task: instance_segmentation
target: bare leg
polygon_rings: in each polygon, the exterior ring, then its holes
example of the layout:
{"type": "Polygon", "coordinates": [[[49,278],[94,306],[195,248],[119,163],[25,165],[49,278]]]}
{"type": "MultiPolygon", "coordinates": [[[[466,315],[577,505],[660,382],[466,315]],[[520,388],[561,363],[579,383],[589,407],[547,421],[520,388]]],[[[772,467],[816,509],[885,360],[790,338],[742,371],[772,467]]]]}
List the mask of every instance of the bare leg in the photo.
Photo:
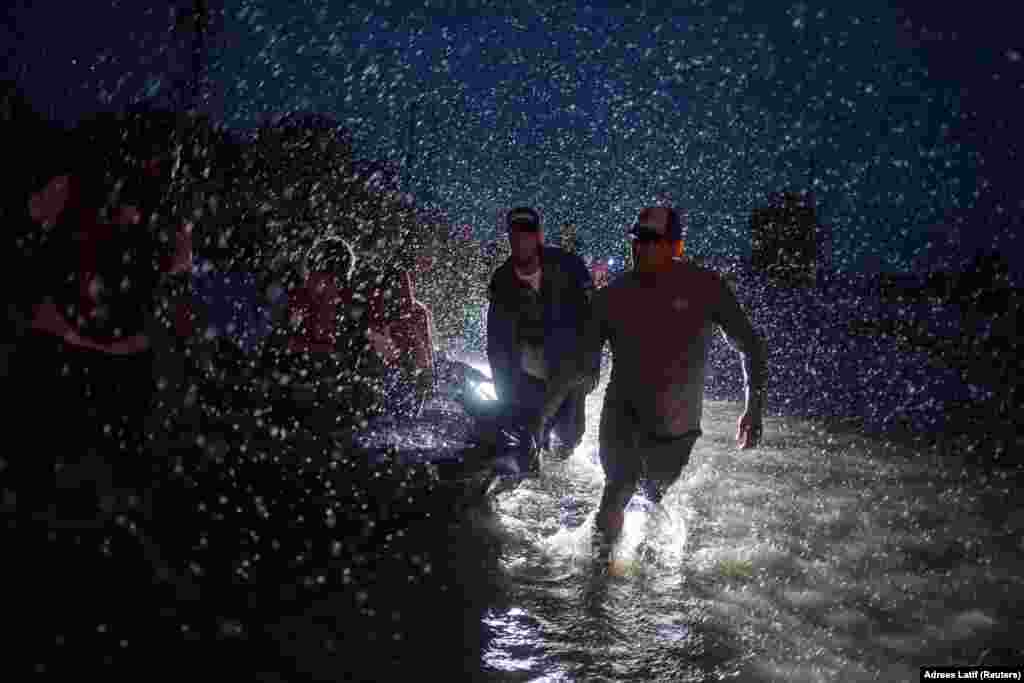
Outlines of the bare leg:
{"type": "MultiPolygon", "coordinates": [[[[643,450],[644,476],[641,484],[645,494],[654,507],[653,513],[648,518],[645,533],[645,539],[650,540],[667,527],[672,518],[662,503],[664,496],[680,477],[683,469],[688,463],[694,445],[700,433],[696,432],[671,442],[645,443],[643,450]]],[[[650,555],[650,545],[644,555],[650,555]]]]}
{"type": "Polygon", "coordinates": [[[621,536],[624,520],[624,512],[635,489],[636,483],[635,478],[627,481],[606,482],[604,489],[600,506],[595,518],[595,531],[594,542],[598,553],[607,556],[611,549],[621,536]]]}
{"type": "Polygon", "coordinates": [[[642,445],[643,474],[642,485],[644,493],[651,502],[659,506],[664,496],[680,477],[683,469],[688,464],[692,450],[701,432],[694,432],[677,440],[658,442],[647,442],[642,445]]]}
{"type": "Polygon", "coordinates": [[[605,484],[599,509],[596,515],[594,532],[595,559],[603,561],[609,557],[612,548],[621,536],[625,510],[639,482],[641,473],[640,462],[636,452],[635,431],[627,411],[606,396],[605,404],[602,411],[600,427],[600,457],[605,476],[605,484]]]}

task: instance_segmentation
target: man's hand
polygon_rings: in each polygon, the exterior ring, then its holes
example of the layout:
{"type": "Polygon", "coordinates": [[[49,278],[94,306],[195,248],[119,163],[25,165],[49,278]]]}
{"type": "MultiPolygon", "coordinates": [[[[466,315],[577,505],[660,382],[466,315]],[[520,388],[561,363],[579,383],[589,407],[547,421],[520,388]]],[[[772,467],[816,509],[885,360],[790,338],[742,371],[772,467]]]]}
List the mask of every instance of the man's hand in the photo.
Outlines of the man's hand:
{"type": "Polygon", "coordinates": [[[739,419],[736,437],[737,443],[741,449],[748,449],[756,447],[760,441],[763,429],[762,421],[760,411],[752,411],[748,409],[744,413],[739,419]]]}

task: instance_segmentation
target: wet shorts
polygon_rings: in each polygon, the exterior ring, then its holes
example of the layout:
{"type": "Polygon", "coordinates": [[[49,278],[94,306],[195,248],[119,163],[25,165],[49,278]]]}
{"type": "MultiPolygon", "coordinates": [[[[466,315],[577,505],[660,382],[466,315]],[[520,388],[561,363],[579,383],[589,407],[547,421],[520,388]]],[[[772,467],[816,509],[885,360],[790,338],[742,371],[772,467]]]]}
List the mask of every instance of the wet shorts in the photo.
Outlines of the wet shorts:
{"type": "Polygon", "coordinates": [[[623,489],[624,495],[631,495],[639,484],[650,500],[658,501],[672,484],[676,481],[687,464],[696,441],[703,433],[699,428],[677,435],[655,435],[642,429],[636,418],[625,405],[606,402],[601,416],[599,455],[606,479],[606,486],[623,489]]]}

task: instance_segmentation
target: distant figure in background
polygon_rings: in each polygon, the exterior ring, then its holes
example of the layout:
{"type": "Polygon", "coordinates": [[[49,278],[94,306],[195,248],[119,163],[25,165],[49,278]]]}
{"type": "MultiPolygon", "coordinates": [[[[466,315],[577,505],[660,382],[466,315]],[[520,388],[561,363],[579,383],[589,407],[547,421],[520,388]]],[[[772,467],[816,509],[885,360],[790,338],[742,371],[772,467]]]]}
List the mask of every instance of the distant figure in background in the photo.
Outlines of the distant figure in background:
{"type": "MultiPolygon", "coordinates": [[[[544,246],[539,213],[528,207],[518,207],[509,212],[507,223],[511,254],[492,276],[489,289],[490,301],[487,316],[487,352],[498,399],[511,416],[519,415],[519,423],[526,429],[530,416],[541,407],[549,380],[563,363],[579,354],[584,321],[593,287],[590,273],[582,259],[559,248],[544,246]]],[[[558,404],[548,416],[539,436],[541,446],[559,459],[566,459],[580,443],[585,429],[585,398],[597,384],[600,373],[600,349],[586,355],[584,361],[585,381],[560,394],[558,404]],[[551,432],[559,439],[555,445],[551,443],[551,432]]],[[[521,467],[533,467],[537,464],[526,462],[530,457],[524,437],[521,467]]]]}
{"type": "Polygon", "coordinates": [[[378,324],[383,324],[383,328],[372,328],[369,333],[383,336],[382,357],[390,368],[392,391],[396,392],[393,402],[404,415],[414,417],[419,415],[426,400],[432,393],[434,380],[433,320],[429,309],[416,298],[411,274],[406,271],[398,273],[399,285],[398,297],[393,315],[378,324]]]}
{"type": "Polygon", "coordinates": [[[284,326],[282,342],[269,349],[272,353],[269,363],[279,378],[286,381],[285,387],[306,386],[313,393],[307,397],[313,405],[306,405],[304,401],[286,400],[284,406],[295,402],[296,416],[307,417],[314,414],[320,427],[332,427],[336,422],[335,410],[342,373],[351,366],[357,352],[351,338],[356,333],[350,330],[343,304],[343,290],[353,262],[351,251],[338,244],[330,243],[307,254],[292,278],[283,277],[275,281],[284,291],[275,292],[283,308],[280,312],[284,326]]]}
{"type": "Polygon", "coordinates": [[[359,338],[368,344],[367,352],[359,358],[359,364],[372,379],[381,395],[381,412],[402,418],[418,418],[426,400],[432,395],[435,381],[435,364],[432,314],[427,306],[416,298],[412,273],[397,258],[365,263],[359,268],[343,295],[344,305],[350,316],[359,318],[363,326],[359,338]]]}
{"type": "Polygon", "coordinates": [[[317,248],[305,266],[301,283],[287,293],[289,335],[286,348],[287,365],[312,373],[318,386],[319,400],[323,407],[331,407],[343,421],[353,417],[356,422],[385,412],[404,417],[417,416],[433,384],[433,359],[432,320],[428,309],[415,298],[411,275],[401,269],[361,262],[350,243],[336,238],[317,248]]]}
{"type": "Polygon", "coordinates": [[[609,273],[609,265],[606,261],[598,259],[590,266],[595,289],[601,289],[608,285],[610,280],[609,273]]]}
{"type": "Polygon", "coordinates": [[[567,359],[557,370],[532,429],[538,430],[560,406],[565,396],[591,373],[590,357],[611,341],[613,366],[600,421],[600,458],[605,474],[605,485],[594,528],[598,559],[606,559],[621,535],[625,509],[639,484],[650,501],[658,506],[687,463],[700,432],[706,364],[715,325],[740,352],[746,384],[746,408],[738,423],[737,440],[742,449],[756,446],[761,435],[766,353],[762,342],[728,286],[714,273],[683,259],[682,229],[677,213],[669,207],[644,208],[631,230],[634,270],[595,293],[586,326],[585,342],[579,347],[576,360],[567,359]]]}
{"type": "Polygon", "coordinates": [[[339,308],[342,302],[341,290],[348,272],[349,259],[345,250],[335,248],[314,258],[303,266],[300,273],[301,283],[288,292],[289,324],[292,332],[287,345],[291,353],[330,354],[338,351],[339,340],[339,308]]]}

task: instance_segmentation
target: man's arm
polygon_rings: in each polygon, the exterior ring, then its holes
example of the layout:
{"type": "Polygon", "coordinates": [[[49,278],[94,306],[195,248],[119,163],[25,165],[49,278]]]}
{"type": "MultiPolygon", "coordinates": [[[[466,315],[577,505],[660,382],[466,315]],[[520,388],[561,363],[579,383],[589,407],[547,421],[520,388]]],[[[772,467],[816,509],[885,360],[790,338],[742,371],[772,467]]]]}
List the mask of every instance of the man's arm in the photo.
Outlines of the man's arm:
{"type": "Polygon", "coordinates": [[[512,339],[513,333],[513,324],[509,315],[502,307],[495,294],[495,287],[493,279],[489,289],[489,300],[487,314],[487,353],[494,383],[499,400],[506,401],[510,399],[513,389],[512,384],[514,377],[510,346],[514,343],[512,339]]]}
{"type": "Polygon", "coordinates": [[[727,343],[740,353],[745,383],[745,412],[741,420],[740,430],[748,429],[756,433],[750,438],[740,436],[745,445],[755,445],[761,428],[761,417],[765,400],[766,365],[767,357],[766,348],[762,338],[753,327],[732,291],[725,282],[719,279],[721,290],[718,305],[713,309],[712,316],[713,321],[720,326],[727,343]]]}
{"type": "Polygon", "coordinates": [[[607,318],[604,291],[594,293],[585,315],[579,348],[572,358],[561,364],[555,371],[548,383],[542,408],[531,426],[532,433],[538,433],[542,425],[555,414],[569,392],[590,376],[593,371],[592,360],[595,356],[599,359],[604,342],[608,338],[606,322],[607,318]]]}
{"type": "Polygon", "coordinates": [[[601,364],[601,348],[603,340],[596,342],[592,339],[587,339],[587,334],[599,333],[600,329],[588,331],[586,327],[591,316],[591,306],[595,292],[595,288],[592,276],[584,261],[579,256],[575,257],[577,273],[577,284],[580,289],[581,304],[583,319],[581,323],[581,338],[582,350],[585,354],[584,359],[585,368],[589,371],[587,379],[596,381],[600,374],[601,364]]]}

